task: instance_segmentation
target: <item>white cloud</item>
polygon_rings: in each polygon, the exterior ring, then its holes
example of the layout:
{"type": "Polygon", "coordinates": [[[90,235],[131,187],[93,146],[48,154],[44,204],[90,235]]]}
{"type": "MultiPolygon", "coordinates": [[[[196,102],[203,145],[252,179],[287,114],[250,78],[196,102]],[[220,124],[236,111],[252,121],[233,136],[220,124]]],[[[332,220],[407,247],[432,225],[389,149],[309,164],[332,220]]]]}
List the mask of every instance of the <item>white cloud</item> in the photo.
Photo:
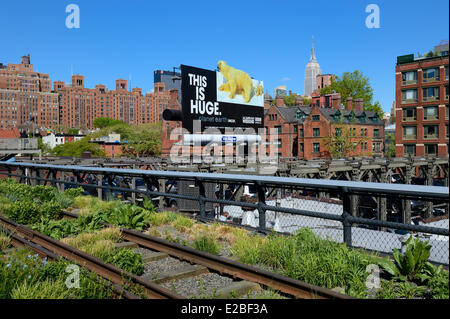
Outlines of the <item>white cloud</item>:
{"type": "Polygon", "coordinates": [[[292,79],[288,77],[283,77],[281,80],[282,82],[289,81],[292,79]]]}

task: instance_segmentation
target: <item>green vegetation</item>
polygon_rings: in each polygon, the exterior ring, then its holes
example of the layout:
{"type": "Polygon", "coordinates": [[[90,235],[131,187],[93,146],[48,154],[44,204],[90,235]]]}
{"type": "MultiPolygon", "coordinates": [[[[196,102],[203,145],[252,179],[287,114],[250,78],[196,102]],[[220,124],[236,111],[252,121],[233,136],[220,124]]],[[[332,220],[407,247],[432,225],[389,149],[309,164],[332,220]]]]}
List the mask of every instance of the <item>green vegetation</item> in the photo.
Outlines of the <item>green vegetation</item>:
{"type": "Polygon", "coordinates": [[[91,138],[89,135],[77,141],[70,142],[63,144],[58,145],[52,149],[51,154],[58,156],[64,156],[81,157],[83,152],[89,152],[95,157],[105,157],[105,152],[98,144],[89,142],[91,138]]]}
{"type": "Polygon", "coordinates": [[[20,298],[21,299],[54,299],[58,298],[73,299],[81,299],[85,298],[94,299],[109,299],[113,297],[112,291],[104,284],[102,279],[95,274],[88,271],[80,267],[80,288],[67,288],[65,284],[67,276],[66,268],[70,263],[64,260],[50,261],[39,259],[37,255],[32,255],[30,251],[26,249],[21,249],[10,254],[0,259],[0,299],[20,298]]]}
{"type": "Polygon", "coordinates": [[[284,96],[284,102],[286,106],[294,106],[296,105],[296,101],[297,95],[295,94],[290,94],[292,95],[288,95],[284,96]]]}
{"type": "Polygon", "coordinates": [[[122,121],[110,118],[99,117],[94,120],[93,124],[95,128],[101,128],[110,127],[118,125],[125,125],[126,123],[122,121]]]}
{"type": "Polygon", "coordinates": [[[324,137],[324,145],[330,154],[331,158],[344,158],[348,156],[358,148],[363,143],[368,139],[360,135],[356,136],[351,134],[352,129],[356,129],[353,126],[345,125],[341,123],[336,123],[332,128],[328,136],[324,137]]]}
{"type": "Polygon", "coordinates": [[[74,197],[82,193],[82,189],[72,190],[61,193],[54,188],[49,186],[32,186],[18,183],[13,180],[0,180],[0,201],[6,202],[0,209],[0,213],[6,214],[10,219],[22,224],[32,224],[38,222],[41,218],[48,219],[58,218],[63,208],[67,208],[73,201],[74,197]]]}
{"type": "Polygon", "coordinates": [[[140,275],[143,273],[144,269],[142,262],[142,256],[134,251],[129,249],[115,249],[115,243],[119,242],[121,236],[119,228],[103,228],[105,229],[91,233],[82,233],[75,237],[70,237],[62,239],[62,242],[81,250],[100,259],[101,259],[107,263],[110,263],[120,268],[135,274],[140,275]]]}
{"type": "MultiPolygon", "coordinates": [[[[449,298],[449,273],[441,267],[435,267],[428,262],[431,247],[429,243],[409,238],[403,256],[398,250],[393,253],[393,261],[367,252],[349,248],[345,245],[316,236],[311,230],[305,228],[290,236],[282,236],[275,234],[264,236],[251,233],[243,229],[223,225],[218,223],[206,224],[196,223],[191,219],[172,212],[155,212],[155,209],[148,200],[144,208],[115,201],[105,202],[89,196],[80,196],[80,190],[69,190],[61,194],[51,188],[40,186],[33,187],[3,180],[0,184],[0,209],[2,213],[17,212],[16,219],[29,222],[33,219],[24,207],[14,208],[16,203],[25,202],[41,217],[31,227],[39,231],[128,271],[139,275],[143,272],[142,256],[131,250],[115,248],[115,244],[121,240],[119,227],[105,228],[101,223],[105,221],[116,226],[145,230],[147,234],[164,237],[168,240],[190,246],[196,249],[218,255],[223,248],[243,263],[255,265],[274,272],[315,285],[327,288],[341,287],[346,294],[360,298],[449,298]],[[368,277],[367,266],[372,264],[381,266],[381,289],[377,289],[375,294],[366,287],[368,277]],[[59,219],[59,214],[54,214],[50,211],[61,207],[78,208],[80,217],[71,220],[59,219]]],[[[60,285],[52,279],[59,277],[40,276],[39,280],[23,282],[28,275],[35,276],[24,268],[25,274],[10,273],[12,265],[7,266],[0,257],[0,295],[9,298],[13,296],[27,297],[26,288],[30,291],[30,297],[39,294],[44,298],[53,296],[52,290],[61,292],[65,296],[60,285]],[[19,279],[15,282],[7,276],[15,276],[19,279]]],[[[95,280],[88,285],[94,285],[94,292],[70,292],[69,298],[96,296],[101,293],[95,280]]],[[[9,244],[9,237],[0,234],[0,247],[6,248],[9,244]]],[[[261,297],[272,297],[270,292],[261,297]]]]}
{"type": "Polygon", "coordinates": [[[205,235],[196,239],[194,242],[194,248],[198,250],[206,252],[214,255],[218,255],[220,251],[220,247],[216,240],[211,236],[209,235],[205,235]]]}
{"type": "Polygon", "coordinates": [[[161,123],[146,124],[138,125],[130,125],[119,120],[108,118],[97,118],[94,122],[95,127],[100,128],[100,131],[89,134],[80,140],[59,145],[54,148],[51,153],[58,156],[69,156],[80,157],[83,152],[91,152],[93,156],[100,157],[105,157],[104,150],[98,144],[88,142],[92,139],[114,133],[120,134],[122,141],[127,141],[127,147],[123,148],[124,154],[132,157],[151,156],[159,156],[161,153],[161,123]]]}
{"type": "Polygon", "coordinates": [[[449,276],[448,272],[443,271],[442,266],[436,267],[427,261],[430,255],[431,246],[428,242],[424,242],[417,238],[410,237],[407,240],[404,255],[397,249],[394,250],[393,256],[394,262],[386,258],[378,260],[378,264],[392,277],[393,281],[391,290],[397,291],[401,294],[409,295],[412,291],[420,295],[426,293],[429,288],[428,294],[431,294],[433,298],[449,298],[449,276]]]}
{"type": "Polygon", "coordinates": [[[395,137],[393,133],[390,133],[386,135],[386,146],[387,150],[385,153],[388,158],[395,157],[396,150],[395,149],[395,137]]]}
{"type": "Polygon", "coordinates": [[[364,110],[377,112],[378,116],[382,119],[384,113],[379,102],[373,102],[373,90],[369,82],[369,79],[365,76],[360,71],[356,70],[352,72],[344,72],[341,77],[332,78],[331,84],[325,87],[320,90],[320,94],[330,94],[334,92],[340,93],[341,99],[344,104],[348,96],[354,98],[352,99],[362,98],[364,102],[364,110]]]}

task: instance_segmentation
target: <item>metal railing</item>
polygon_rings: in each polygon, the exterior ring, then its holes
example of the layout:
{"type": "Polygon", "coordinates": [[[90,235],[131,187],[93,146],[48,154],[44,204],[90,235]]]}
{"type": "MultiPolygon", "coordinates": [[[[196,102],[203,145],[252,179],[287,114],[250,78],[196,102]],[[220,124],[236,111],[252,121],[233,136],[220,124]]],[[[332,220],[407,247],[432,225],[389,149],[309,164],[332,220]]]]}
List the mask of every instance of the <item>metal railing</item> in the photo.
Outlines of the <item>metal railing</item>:
{"type": "MultiPolygon", "coordinates": [[[[95,188],[102,199],[103,190],[118,191],[135,195],[141,194],[150,198],[160,197],[160,207],[163,207],[163,198],[168,198],[198,202],[198,215],[205,219],[213,212],[207,211],[207,203],[215,203],[215,212],[227,210],[234,216],[240,216],[241,224],[245,225],[244,221],[249,215],[257,224],[246,223],[258,231],[267,233],[273,231],[292,233],[301,228],[308,227],[314,230],[316,234],[342,242],[351,247],[358,247],[390,253],[393,248],[401,248],[402,236],[408,234],[427,234],[427,238],[433,241],[434,249],[430,260],[448,265],[448,243],[449,231],[448,226],[433,227],[392,221],[388,220],[388,203],[394,209],[395,203],[400,203],[400,215],[411,214],[411,201],[424,200],[427,205],[444,207],[446,216],[443,220],[448,222],[449,198],[449,191],[448,187],[377,183],[253,175],[205,173],[174,171],[161,171],[54,165],[10,162],[0,162],[0,175],[18,178],[20,182],[31,183],[32,185],[47,184],[63,189],[68,185],[95,188]],[[166,191],[165,182],[170,181],[190,181],[196,188],[198,193],[189,195],[166,191]],[[361,217],[359,201],[367,197],[375,198],[377,217],[372,219],[361,217]],[[118,176],[127,177],[133,180],[131,187],[116,187],[110,182],[118,176]],[[207,183],[216,185],[221,190],[214,196],[206,196],[205,191],[207,183]],[[238,197],[239,190],[247,187],[255,188],[251,197],[238,197]],[[224,187],[236,186],[234,194],[228,199],[221,195],[224,187]],[[138,178],[144,180],[147,186],[146,190],[135,188],[135,182],[138,178]],[[96,184],[87,184],[83,181],[90,174],[98,177],[96,184]],[[380,241],[390,241],[380,248],[380,241]],[[75,180],[66,179],[71,174],[75,180]],[[108,181],[105,186],[103,179],[108,181]],[[403,234],[395,233],[402,230],[403,234]]],[[[405,220],[412,220],[407,215],[405,220]]]]}

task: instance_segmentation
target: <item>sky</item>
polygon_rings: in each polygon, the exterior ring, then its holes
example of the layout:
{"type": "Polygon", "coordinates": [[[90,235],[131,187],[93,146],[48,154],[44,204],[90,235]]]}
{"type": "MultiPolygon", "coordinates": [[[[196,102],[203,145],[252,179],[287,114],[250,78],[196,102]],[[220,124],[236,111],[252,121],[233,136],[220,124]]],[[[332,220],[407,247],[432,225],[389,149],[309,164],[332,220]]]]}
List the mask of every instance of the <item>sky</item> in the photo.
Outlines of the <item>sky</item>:
{"type": "Polygon", "coordinates": [[[426,53],[442,41],[449,39],[449,4],[447,0],[401,0],[333,1],[329,0],[297,1],[292,0],[260,1],[197,1],[91,0],[46,0],[34,1],[23,0],[19,2],[3,1],[0,10],[0,63],[20,63],[20,57],[29,53],[35,70],[50,74],[52,81],[61,80],[71,84],[71,73],[84,75],[86,87],[92,88],[97,84],[104,84],[109,89],[115,89],[115,79],[131,79],[131,87],[141,87],[145,93],[153,89],[153,70],[170,70],[181,64],[214,70],[219,60],[224,60],[229,65],[247,72],[254,78],[263,81],[265,87],[272,96],[277,85],[284,85],[293,92],[303,95],[305,68],[311,54],[311,39],[313,35],[317,58],[323,73],[341,74],[358,70],[368,77],[374,92],[374,101],[379,101],[385,111],[389,111],[395,98],[395,67],[397,55],[426,53]],[[71,4],[78,5],[80,12],[80,27],[70,29],[66,27],[66,7],[71,4]],[[367,28],[366,19],[372,13],[365,10],[370,3],[379,6],[380,28],[367,28]]]}

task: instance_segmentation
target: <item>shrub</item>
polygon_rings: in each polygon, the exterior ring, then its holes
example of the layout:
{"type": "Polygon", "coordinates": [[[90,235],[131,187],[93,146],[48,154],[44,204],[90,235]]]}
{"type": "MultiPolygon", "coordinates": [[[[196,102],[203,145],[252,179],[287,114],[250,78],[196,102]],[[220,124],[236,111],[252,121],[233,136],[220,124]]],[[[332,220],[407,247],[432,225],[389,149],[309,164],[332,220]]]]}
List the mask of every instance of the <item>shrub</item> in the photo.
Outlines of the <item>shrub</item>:
{"type": "Polygon", "coordinates": [[[11,219],[18,223],[23,224],[31,224],[37,222],[40,218],[40,211],[38,206],[35,202],[31,201],[18,201],[13,203],[8,207],[7,212],[7,216],[11,219]]]}
{"type": "Polygon", "coordinates": [[[62,211],[62,207],[60,203],[53,200],[49,201],[48,201],[41,204],[40,209],[40,215],[44,217],[53,219],[58,218],[59,218],[62,211]]]}
{"type": "Polygon", "coordinates": [[[142,275],[144,271],[144,267],[142,263],[142,256],[134,251],[130,249],[119,249],[114,251],[111,255],[106,258],[105,261],[110,263],[122,269],[137,275],[142,275]]]}
{"type": "Polygon", "coordinates": [[[77,220],[69,220],[65,219],[57,220],[52,220],[46,217],[42,217],[40,222],[35,224],[31,226],[32,229],[57,240],[69,236],[75,235],[79,233],[79,229],[77,226],[77,220]]]}
{"type": "Polygon", "coordinates": [[[64,191],[64,195],[66,195],[71,198],[74,199],[79,196],[83,195],[84,191],[82,187],[77,187],[79,188],[71,188],[64,191]]]}

